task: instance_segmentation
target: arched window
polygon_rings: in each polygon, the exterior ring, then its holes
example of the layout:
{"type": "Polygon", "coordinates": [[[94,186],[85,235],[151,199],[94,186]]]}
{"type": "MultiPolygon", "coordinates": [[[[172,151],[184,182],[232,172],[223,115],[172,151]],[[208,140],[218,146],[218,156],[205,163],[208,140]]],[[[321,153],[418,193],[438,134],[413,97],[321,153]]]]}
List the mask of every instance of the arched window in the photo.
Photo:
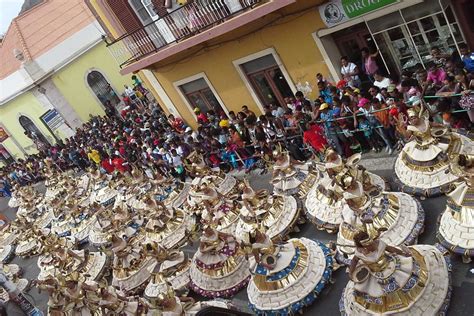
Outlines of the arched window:
{"type": "Polygon", "coordinates": [[[19,122],[25,131],[27,136],[31,139],[34,140],[39,140],[45,144],[50,144],[50,143],[47,139],[37,127],[32,120],[27,117],[23,115],[19,117],[19,122]]]}
{"type": "Polygon", "coordinates": [[[114,108],[121,102],[119,98],[105,77],[98,71],[93,70],[88,73],[87,78],[87,82],[89,86],[100,101],[105,107],[109,101],[114,108]]]}

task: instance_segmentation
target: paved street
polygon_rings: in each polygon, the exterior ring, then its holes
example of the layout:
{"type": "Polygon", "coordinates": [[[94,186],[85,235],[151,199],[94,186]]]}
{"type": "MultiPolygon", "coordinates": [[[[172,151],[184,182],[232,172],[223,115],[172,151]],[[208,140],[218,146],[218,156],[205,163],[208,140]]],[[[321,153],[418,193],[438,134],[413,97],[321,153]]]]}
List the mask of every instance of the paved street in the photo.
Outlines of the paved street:
{"type": "MultiPolygon", "coordinates": [[[[449,311],[450,315],[464,316],[473,315],[473,309],[468,307],[470,301],[474,295],[474,274],[468,270],[474,269],[474,263],[463,264],[459,258],[453,258],[453,271],[452,275],[453,295],[449,311]]],[[[338,315],[338,302],[343,289],[348,280],[345,269],[341,268],[333,274],[335,283],[326,288],[316,302],[309,308],[305,310],[305,315],[314,315],[321,314],[338,315]]],[[[436,237],[436,222],[445,205],[446,197],[421,200],[426,213],[425,232],[420,236],[419,243],[433,244],[437,242],[436,237]]],[[[390,157],[382,156],[374,156],[370,154],[364,157],[362,164],[389,181],[393,174],[393,164],[395,155],[390,157]]],[[[300,227],[301,231],[293,236],[298,237],[302,236],[327,242],[336,238],[332,235],[316,230],[311,224],[307,223],[300,227]]],[[[23,267],[25,271],[25,277],[33,280],[39,272],[36,262],[37,257],[22,259],[17,257],[12,261],[23,267]]],[[[265,188],[270,189],[269,182],[271,174],[265,175],[252,175],[248,178],[255,189],[265,188]]],[[[43,293],[39,293],[35,288],[28,292],[36,305],[45,311],[48,297],[43,293]]],[[[247,295],[245,289],[233,298],[233,303],[242,309],[247,311],[247,295]]],[[[15,210],[7,208],[7,201],[3,199],[0,203],[0,211],[10,219],[15,218],[15,210]]],[[[18,309],[10,303],[7,308],[9,315],[22,315],[18,309]]],[[[192,247],[187,247],[185,251],[192,254],[197,244],[192,247]]],[[[42,185],[37,188],[44,190],[42,185]]]]}

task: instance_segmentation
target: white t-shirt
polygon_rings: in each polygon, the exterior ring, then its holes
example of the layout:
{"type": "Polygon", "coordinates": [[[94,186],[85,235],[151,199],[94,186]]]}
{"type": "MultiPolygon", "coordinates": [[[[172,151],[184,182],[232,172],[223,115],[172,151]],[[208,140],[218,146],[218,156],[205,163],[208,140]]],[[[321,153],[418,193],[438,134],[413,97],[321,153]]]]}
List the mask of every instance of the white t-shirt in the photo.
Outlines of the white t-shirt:
{"type": "Polygon", "coordinates": [[[182,161],[180,156],[176,156],[172,157],[172,162],[174,167],[176,167],[182,165],[182,161]]]}
{"type": "Polygon", "coordinates": [[[381,81],[374,81],[373,85],[379,88],[380,89],[384,88],[388,88],[388,87],[390,84],[391,83],[389,78],[385,78],[381,81]]]}
{"type": "MultiPolygon", "coordinates": [[[[350,62],[345,66],[342,66],[341,69],[341,73],[344,75],[354,72],[357,67],[354,63],[350,62]]],[[[350,77],[352,78],[350,79],[354,80],[358,80],[359,78],[358,74],[350,77]]]]}

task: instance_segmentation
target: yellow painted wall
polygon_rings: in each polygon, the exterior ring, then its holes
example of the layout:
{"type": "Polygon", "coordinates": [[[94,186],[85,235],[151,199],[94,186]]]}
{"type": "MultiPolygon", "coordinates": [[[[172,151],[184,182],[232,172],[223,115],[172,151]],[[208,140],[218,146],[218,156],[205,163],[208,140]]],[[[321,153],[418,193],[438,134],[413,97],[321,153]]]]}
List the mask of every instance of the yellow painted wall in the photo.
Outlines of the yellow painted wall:
{"type": "Polygon", "coordinates": [[[260,113],[259,109],[246,86],[239,75],[232,62],[233,61],[272,47],[275,49],[295,86],[299,83],[310,82],[313,87],[312,99],[318,95],[315,76],[320,71],[324,76],[329,72],[311,34],[324,26],[317,10],[313,7],[302,13],[282,19],[278,24],[257,31],[233,41],[226,42],[213,49],[207,50],[205,54],[199,54],[195,57],[187,57],[179,62],[156,70],[155,75],[185,120],[195,126],[195,118],[176,90],[172,83],[199,73],[204,72],[224,103],[228,110],[239,111],[244,104],[248,105],[251,110],[260,113]]]}
{"type": "Polygon", "coordinates": [[[68,65],[53,76],[53,82],[82,120],[87,121],[90,114],[95,115],[103,115],[104,111],[99,101],[88,86],[86,79],[88,71],[93,70],[98,70],[105,76],[118,95],[122,93],[124,89],[124,84],[132,85],[131,75],[122,76],[119,72],[119,68],[113,57],[109,52],[104,43],[101,42],[68,65]]]}
{"type": "Polygon", "coordinates": [[[113,28],[111,23],[104,13],[102,5],[106,5],[105,1],[100,1],[101,3],[100,5],[97,0],[89,0],[88,2],[90,3],[95,10],[98,15],[99,15],[100,19],[104,24],[104,25],[115,38],[117,38],[119,33],[113,28]]]}
{"type": "MultiPolygon", "coordinates": [[[[50,131],[46,127],[44,123],[40,120],[40,116],[44,114],[46,111],[32,93],[26,92],[17,97],[13,100],[1,106],[0,107],[0,122],[23,148],[27,154],[33,154],[37,152],[36,147],[32,141],[28,137],[24,135],[24,130],[18,120],[21,115],[25,115],[33,121],[37,127],[50,142],[54,144],[54,139],[50,131]]],[[[23,158],[23,154],[19,148],[14,143],[12,139],[7,139],[3,144],[8,151],[16,158],[23,158]]]]}

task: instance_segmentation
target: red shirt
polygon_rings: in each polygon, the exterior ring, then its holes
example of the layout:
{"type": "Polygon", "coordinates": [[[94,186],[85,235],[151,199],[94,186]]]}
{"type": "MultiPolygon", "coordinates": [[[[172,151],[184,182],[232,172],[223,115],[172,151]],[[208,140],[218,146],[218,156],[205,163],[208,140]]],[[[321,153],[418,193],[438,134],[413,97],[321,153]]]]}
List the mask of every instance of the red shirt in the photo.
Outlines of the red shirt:
{"type": "Polygon", "coordinates": [[[184,127],[183,129],[184,121],[179,118],[175,118],[171,123],[172,127],[179,133],[183,133],[184,131],[184,127]]]}
{"type": "Polygon", "coordinates": [[[208,123],[209,121],[206,115],[207,114],[201,113],[197,116],[198,122],[203,123],[208,123]]]}
{"type": "Polygon", "coordinates": [[[311,128],[304,132],[303,137],[304,142],[309,144],[315,149],[319,151],[323,150],[326,147],[327,143],[322,130],[318,125],[313,125],[311,128]]]}
{"type": "Polygon", "coordinates": [[[125,160],[119,157],[117,157],[113,159],[112,162],[115,168],[116,169],[120,172],[123,173],[127,171],[128,171],[128,165],[123,165],[125,164],[125,160]]]}
{"type": "Polygon", "coordinates": [[[101,163],[102,168],[106,170],[108,174],[109,173],[113,173],[115,169],[113,165],[113,164],[110,163],[110,159],[103,159],[101,163]]]}

